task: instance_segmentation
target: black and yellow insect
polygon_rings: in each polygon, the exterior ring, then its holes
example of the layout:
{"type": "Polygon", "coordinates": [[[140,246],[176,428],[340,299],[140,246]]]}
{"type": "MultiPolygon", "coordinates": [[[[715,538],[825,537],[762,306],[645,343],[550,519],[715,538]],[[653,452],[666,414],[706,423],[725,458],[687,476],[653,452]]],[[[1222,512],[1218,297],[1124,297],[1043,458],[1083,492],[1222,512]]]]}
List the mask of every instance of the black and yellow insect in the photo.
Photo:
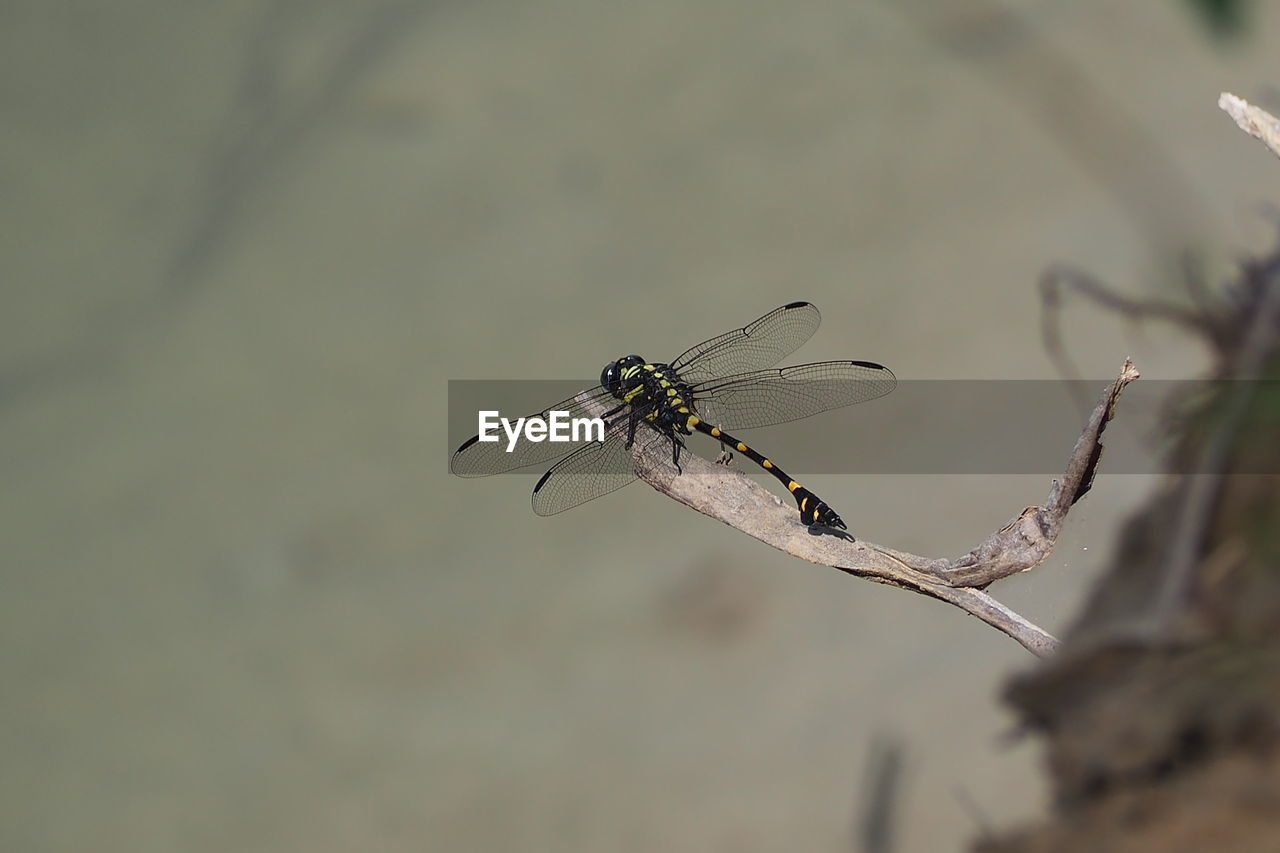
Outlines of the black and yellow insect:
{"type": "MultiPolygon", "coordinates": [[[[817,308],[808,302],[794,302],[778,308],[746,326],[698,344],[668,363],[651,363],[631,354],[608,364],[601,373],[600,385],[538,413],[543,419],[552,411],[566,411],[569,418],[590,417],[602,412],[609,427],[604,440],[583,444],[548,470],[533,489],[533,509],[540,515],[552,515],[608,493],[634,480],[632,448],[636,442],[670,442],[673,463],[678,468],[685,437],[698,431],[737,451],[776,477],[795,498],[803,523],[843,529],[847,525],[827,503],[725,429],[749,429],[782,423],[881,397],[897,385],[891,370],[870,361],[830,361],[780,368],[771,368],[811,337],[821,321],[817,308]]],[[[503,442],[480,442],[478,435],[463,443],[452,456],[451,470],[462,477],[485,476],[551,460],[574,448],[564,443],[521,441],[510,453],[503,442]]]]}

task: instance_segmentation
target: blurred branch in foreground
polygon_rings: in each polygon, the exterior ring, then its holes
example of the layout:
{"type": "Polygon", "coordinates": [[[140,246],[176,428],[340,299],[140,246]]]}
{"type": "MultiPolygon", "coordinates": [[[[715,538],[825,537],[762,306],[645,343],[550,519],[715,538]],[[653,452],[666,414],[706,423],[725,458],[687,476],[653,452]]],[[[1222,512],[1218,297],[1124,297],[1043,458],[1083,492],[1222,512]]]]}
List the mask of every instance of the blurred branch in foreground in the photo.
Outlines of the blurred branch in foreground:
{"type": "MultiPolygon", "coordinates": [[[[1270,251],[1242,263],[1239,273],[1215,294],[1196,323],[1175,322],[1207,339],[1215,357],[1215,393],[1196,404],[1184,400],[1166,478],[1147,505],[1127,523],[1112,563],[1055,656],[1012,682],[1007,693],[1027,729],[1045,737],[1054,803],[1051,815],[1038,825],[974,844],[981,853],[1094,850],[1223,851],[1280,851],[1280,535],[1280,476],[1271,474],[1280,454],[1280,241],[1270,251]],[[1177,474],[1190,459],[1201,474],[1177,474]]],[[[1229,94],[1219,104],[1248,132],[1278,154],[1275,117],[1229,94]]],[[[1112,289],[1093,281],[1077,291],[1098,301],[1142,312],[1144,305],[1119,300],[1112,289]]],[[[1155,305],[1152,317],[1168,313],[1155,305]]]]}

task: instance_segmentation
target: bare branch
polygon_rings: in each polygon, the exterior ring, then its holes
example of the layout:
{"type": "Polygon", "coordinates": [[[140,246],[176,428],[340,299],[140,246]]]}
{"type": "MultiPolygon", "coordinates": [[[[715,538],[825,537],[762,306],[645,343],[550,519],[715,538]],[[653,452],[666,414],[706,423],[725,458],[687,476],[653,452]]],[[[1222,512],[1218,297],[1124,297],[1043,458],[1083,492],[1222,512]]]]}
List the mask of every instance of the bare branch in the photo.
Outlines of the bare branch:
{"type": "Polygon", "coordinates": [[[1233,94],[1224,92],[1219,96],[1218,106],[1230,115],[1242,130],[1260,140],[1276,155],[1280,157],[1280,120],[1265,110],[1253,105],[1233,94]]]}
{"type": "MultiPolygon", "coordinates": [[[[1212,344],[1218,344],[1225,331],[1214,310],[1197,310],[1168,301],[1135,299],[1117,291],[1082,270],[1066,264],[1055,264],[1042,273],[1039,282],[1042,304],[1042,334],[1048,354],[1065,378],[1079,379],[1079,373],[1070,357],[1061,333],[1061,312],[1068,293],[1082,297],[1131,321],[1157,320],[1168,322],[1202,337],[1212,344]]],[[[1203,285],[1188,264],[1188,290],[1193,299],[1205,300],[1203,285]]]]}
{"type": "Polygon", "coordinates": [[[681,459],[683,473],[676,475],[670,463],[669,444],[637,442],[634,452],[637,474],[654,488],[680,502],[793,556],[859,577],[907,589],[953,604],[1006,634],[1037,655],[1045,656],[1057,648],[1058,640],[982,591],[991,582],[1032,568],[1044,561],[1052,550],[1069,509],[1090,488],[1102,450],[1100,436],[1113,415],[1121,390],[1140,375],[1128,360],[1117,379],[1104,392],[1074,449],[1061,479],[1055,480],[1043,507],[1028,507],[963,557],[957,559],[921,557],[830,531],[820,536],[801,523],[793,506],[786,506],[778,497],[739,471],[686,453],[681,459]]]}

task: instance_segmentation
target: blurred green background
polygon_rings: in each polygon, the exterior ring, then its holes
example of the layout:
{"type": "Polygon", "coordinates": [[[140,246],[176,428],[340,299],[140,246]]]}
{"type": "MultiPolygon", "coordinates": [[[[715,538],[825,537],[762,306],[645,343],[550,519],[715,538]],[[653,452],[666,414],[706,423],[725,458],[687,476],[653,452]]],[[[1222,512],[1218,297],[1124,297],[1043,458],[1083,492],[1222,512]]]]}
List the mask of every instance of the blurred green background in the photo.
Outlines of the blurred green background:
{"type": "MultiPolygon", "coordinates": [[[[797,298],[817,302],[826,320],[802,357],[878,359],[907,379],[1056,377],[1041,341],[1036,277],[1049,262],[1072,260],[1140,295],[1177,294],[1179,254],[1189,246],[1215,264],[1270,237],[1257,205],[1274,195],[1275,164],[1214,106],[1220,89],[1271,104],[1280,9],[1259,3],[1224,40],[1186,2],[921,2],[438,2],[27,3],[0,11],[0,243],[5,269],[0,331],[0,676],[0,849],[11,851],[433,850],[450,851],[853,851],[873,743],[887,737],[906,751],[897,809],[899,850],[956,850],[983,829],[1032,818],[1043,805],[1034,744],[1010,743],[998,685],[1032,660],[1013,642],[944,605],[790,559],[638,486],[550,520],[529,512],[530,478],[453,479],[447,474],[446,380],[591,377],[622,351],[665,356],[797,298]]],[[[957,556],[1048,490],[1046,477],[808,477],[865,539],[918,553],[957,556]]],[[[1065,628],[1124,517],[1153,484],[1142,477],[1102,477],[1046,566],[996,586],[996,595],[1053,631],[1065,628]]],[[[1204,356],[1184,338],[1073,307],[1066,315],[1067,347],[1085,376],[1109,379],[1129,354],[1149,377],[1193,376],[1204,356]]]]}

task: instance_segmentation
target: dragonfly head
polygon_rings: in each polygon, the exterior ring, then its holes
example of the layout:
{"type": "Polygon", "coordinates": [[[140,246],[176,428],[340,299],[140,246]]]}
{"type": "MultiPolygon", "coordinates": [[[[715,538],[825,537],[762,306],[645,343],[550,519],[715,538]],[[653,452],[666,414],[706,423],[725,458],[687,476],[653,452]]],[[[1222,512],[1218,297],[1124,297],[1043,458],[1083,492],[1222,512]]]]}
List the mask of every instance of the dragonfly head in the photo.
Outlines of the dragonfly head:
{"type": "Polygon", "coordinates": [[[624,383],[634,375],[637,368],[645,363],[641,356],[632,354],[607,364],[601,373],[600,384],[614,395],[620,397],[626,390],[624,383]]]}

